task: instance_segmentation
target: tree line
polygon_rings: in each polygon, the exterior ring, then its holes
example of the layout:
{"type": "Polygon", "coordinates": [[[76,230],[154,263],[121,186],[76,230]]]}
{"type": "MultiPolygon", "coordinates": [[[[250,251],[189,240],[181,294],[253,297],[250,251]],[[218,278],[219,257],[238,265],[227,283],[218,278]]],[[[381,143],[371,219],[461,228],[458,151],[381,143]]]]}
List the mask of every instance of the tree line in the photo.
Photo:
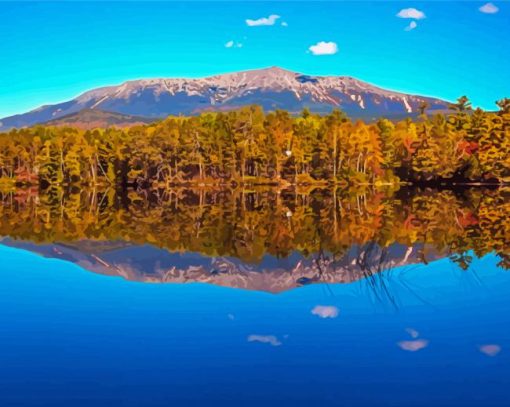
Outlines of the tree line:
{"type": "Polygon", "coordinates": [[[125,128],[102,128],[87,130],[70,127],[52,127],[41,125],[29,128],[16,129],[0,134],[0,186],[14,184],[37,184],[45,187],[57,185],[103,185],[134,186],[142,188],[161,187],[190,183],[219,184],[259,183],[298,184],[335,182],[348,184],[414,182],[436,183],[447,182],[508,182],[510,178],[510,98],[497,102],[499,111],[490,112],[472,108],[467,97],[461,97],[451,108],[451,112],[428,116],[426,104],[421,106],[419,118],[395,121],[382,118],[376,122],[352,121],[338,109],[323,117],[305,110],[297,118],[282,110],[266,113],[258,106],[250,106],[227,112],[210,112],[190,117],[172,116],[156,123],[125,128]]]}

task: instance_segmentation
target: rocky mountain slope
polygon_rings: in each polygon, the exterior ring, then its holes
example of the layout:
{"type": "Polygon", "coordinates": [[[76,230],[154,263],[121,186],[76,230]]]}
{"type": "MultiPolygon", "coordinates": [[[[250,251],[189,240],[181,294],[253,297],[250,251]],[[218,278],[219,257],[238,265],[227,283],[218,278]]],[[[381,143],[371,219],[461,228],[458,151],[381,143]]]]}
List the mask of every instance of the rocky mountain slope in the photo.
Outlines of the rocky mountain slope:
{"type": "Polygon", "coordinates": [[[31,125],[57,119],[84,109],[99,110],[129,115],[157,118],[179,114],[196,114],[203,111],[214,110],[227,110],[250,104],[260,104],[265,110],[284,109],[296,113],[306,107],[315,112],[327,112],[335,108],[340,108],[353,118],[398,117],[418,114],[419,105],[427,101],[430,111],[446,110],[447,102],[438,99],[389,91],[347,76],[311,76],[293,72],[276,67],[271,68],[218,75],[200,79],[170,78],[148,79],[129,81],[117,86],[103,87],[86,92],[72,100],[54,105],[47,105],[26,113],[0,119],[0,130],[31,125]]]}

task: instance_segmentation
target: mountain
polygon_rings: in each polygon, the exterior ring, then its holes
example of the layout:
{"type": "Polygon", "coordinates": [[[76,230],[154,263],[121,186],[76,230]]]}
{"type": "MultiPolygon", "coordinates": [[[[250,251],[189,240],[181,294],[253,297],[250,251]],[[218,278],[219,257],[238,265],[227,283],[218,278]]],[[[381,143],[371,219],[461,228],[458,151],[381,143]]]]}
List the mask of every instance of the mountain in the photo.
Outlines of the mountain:
{"type": "MultiPolygon", "coordinates": [[[[205,283],[226,287],[277,293],[315,283],[341,283],[346,284],[365,279],[371,285],[378,288],[378,274],[401,266],[421,263],[423,259],[423,245],[407,246],[395,244],[385,248],[372,244],[352,248],[342,258],[336,259],[327,255],[303,256],[296,252],[287,258],[279,258],[269,255],[265,256],[259,264],[247,264],[234,257],[210,257],[196,253],[174,253],[149,245],[133,245],[127,242],[105,242],[90,240],[84,240],[68,243],[39,244],[5,237],[0,239],[0,244],[33,252],[48,258],[53,258],[73,263],[88,271],[104,275],[120,277],[130,281],[150,283],[205,283]]],[[[446,253],[437,252],[427,247],[427,261],[433,261],[445,257],[446,253]]]]}
{"type": "Polygon", "coordinates": [[[152,122],[157,119],[123,114],[112,112],[108,112],[97,109],[89,109],[87,108],[75,113],[73,113],[45,122],[44,124],[52,126],[71,126],[84,129],[103,128],[114,126],[119,127],[130,127],[136,125],[142,125],[152,122]]]}
{"type": "Polygon", "coordinates": [[[188,115],[210,110],[228,110],[251,104],[259,104],[266,110],[283,109],[296,113],[306,107],[315,112],[324,113],[338,107],[354,118],[397,117],[416,115],[421,103],[428,102],[430,111],[438,111],[447,109],[447,102],[438,99],[395,92],[383,89],[348,76],[311,76],[293,72],[276,67],[271,68],[218,75],[199,79],[147,79],[128,81],[120,85],[99,88],[86,92],[72,100],[53,105],[46,105],[29,112],[0,119],[0,130],[33,125],[60,118],[84,109],[99,110],[143,117],[160,118],[169,115],[183,114],[188,115]]]}

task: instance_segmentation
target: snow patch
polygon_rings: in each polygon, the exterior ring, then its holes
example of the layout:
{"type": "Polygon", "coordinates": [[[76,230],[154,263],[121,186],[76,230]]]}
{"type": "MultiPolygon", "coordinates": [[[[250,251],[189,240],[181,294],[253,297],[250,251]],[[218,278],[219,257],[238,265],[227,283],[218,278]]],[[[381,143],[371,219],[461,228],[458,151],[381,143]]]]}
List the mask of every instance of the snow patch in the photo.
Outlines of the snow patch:
{"type": "Polygon", "coordinates": [[[361,108],[364,109],[365,109],[364,101],[361,95],[358,95],[358,102],[361,108]]]}
{"type": "Polygon", "coordinates": [[[170,88],[166,80],[163,80],[163,82],[164,86],[168,93],[171,93],[169,94],[174,95],[174,91],[170,88]]]}
{"type": "Polygon", "coordinates": [[[410,106],[406,97],[402,97],[404,98],[402,99],[405,106],[407,112],[410,113],[413,111],[411,106],[410,106]]]}
{"type": "Polygon", "coordinates": [[[108,94],[107,96],[106,94],[105,96],[101,98],[95,103],[90,107],[90,109],[94,109],[96,107],[105,100],[109,98],[108,94]]]}
{"type": "Polygon", "coordinates": [[[407,261],[413,250],[413,247],[411,246],[409,246],[406,251],[404,258],[402,262],[403,264],[407,263],[407,261]]]}

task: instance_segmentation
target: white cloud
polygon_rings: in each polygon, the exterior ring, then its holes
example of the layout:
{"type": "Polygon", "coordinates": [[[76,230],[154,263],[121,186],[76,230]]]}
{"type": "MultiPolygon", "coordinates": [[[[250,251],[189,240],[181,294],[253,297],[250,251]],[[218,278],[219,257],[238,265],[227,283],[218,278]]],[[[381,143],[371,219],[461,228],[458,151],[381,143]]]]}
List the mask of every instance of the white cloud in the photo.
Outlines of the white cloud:
{"type": "Polygon", "coordinates": [[[280,17],[281,16],[273,14],[268,17],[264,17],[254,20],[250,19],[246,19],[246,24],[249,26],[271,26],[275,24],[276,22],[280,17]]]}
{"type": "Polygon", "coordinates": [[[415,21],[411,21],[409,25],[406,28],[405,26],[405,31],[409,31],[413,30],[417,27],[417,23],[415,21]]]}
{"type": "Polygon", "coordinates": [[[339,310],[337,307],[333,306],[329,306],[317,305],[312,309],[311,313],[321,318],[336,318],[339,314],[339,310]]]}
{"type": "Polygon", "coordinates": [[[498,13],[499,9],[497,6],[492,3],[489,2],[479,8],[479,11],[486,14],[493,14],[498,13]]]}
{"type": "Polygon", "coordinates": [[[288,27],[288,23],[284,21],[281,23],[281,26],[288,27]]]}
{"type": "Polygon", "coordinates": [[[418,20],[426,18],[426,17],[425,13],[421,11],[414,8],[409,8],[405,9],[402,9],[397,15],[398,17],[418,20]]]}
{"type": "Polygon", "coordinates": [[[225,42],[225,47],[228,48],[234,48],[232,47],[239,48],[240,48],[244,45],[241,43],[237,42],[237,43],[232,40],[231,40],[226,43],[225,42]]]}
{"type": "Polygon", "coordinates": [[[481,346],[480,346],[479,350],[488,356],[493,357],[497,355],[501,350],[501,348],[499,345],[493,344],[489,344],[481,346]]]}
{"type": "Polygon", "coordinates": [[[314,55],[332,55],[337,53],[338,51],[338,47],[336,43],[332,42],[327,42],[321,41],[316,44],[309,47],[309,51],[314,55]]]}
{"type": "Polygon", "coordinates": [[[420,339],[416,339],[418,340],[402,341],[397,343],[398,346],[403,350],[408,351],[415,352],[427,347],[429,342],[428,340],[420,339]]]}
{"type": "Polygon", "coordinates": [[[247,340],[249,341],[247,342],[254,342],[267,343],[273,346],[279,346],[282,344],[278,339],[276,336],[270,335],[259,335],[253,334],[248,336],[247,340]]]}

